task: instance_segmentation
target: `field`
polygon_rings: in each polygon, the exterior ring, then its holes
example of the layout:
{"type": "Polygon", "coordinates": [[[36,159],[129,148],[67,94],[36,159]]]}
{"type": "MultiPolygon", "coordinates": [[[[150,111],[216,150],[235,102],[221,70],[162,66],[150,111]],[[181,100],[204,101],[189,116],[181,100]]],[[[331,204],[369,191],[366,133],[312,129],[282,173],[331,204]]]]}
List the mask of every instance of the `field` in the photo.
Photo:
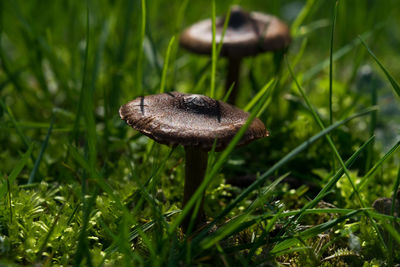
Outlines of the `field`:
{"type": "Polygon", "coordinates": [[[222,0],[190,1],[186,0],[54,1],[0,0],[0,266],[267,266],[397,266],[400,262],[400,92],[400,6],[396,0],[375,1],[293,0],[222,0]],[[181,146],[162,145],[128,126],[119,116],[118,107],[137,97],[172,91],[207,95],[221,100],[228,96],[225,91],[227,59],[218,55],[219,44],[213,41],[214,53],[210,56],[192,54],[179,46],[180,33],[188,26],[200,20],[227,14],[233,4],[240,4],[245,10],[271,13],[289,24],[292,42],[286,51],[266,53],[242,59],[237,106],[250,112],[250,118],[256,116],[264,123],[270,134],[245,146],[235,147],[245,129],[241,130],[227,148],[220,152],[210,151],[204,181],[186,206],[182,208],[185,173],[185,149],[181,146]],[[202,225],[196,224],[192,208],[199,208],[203,191],[205,217],[202,225]],[[180,226],[185,218],[191,223],[187,231],[180,226]]]}

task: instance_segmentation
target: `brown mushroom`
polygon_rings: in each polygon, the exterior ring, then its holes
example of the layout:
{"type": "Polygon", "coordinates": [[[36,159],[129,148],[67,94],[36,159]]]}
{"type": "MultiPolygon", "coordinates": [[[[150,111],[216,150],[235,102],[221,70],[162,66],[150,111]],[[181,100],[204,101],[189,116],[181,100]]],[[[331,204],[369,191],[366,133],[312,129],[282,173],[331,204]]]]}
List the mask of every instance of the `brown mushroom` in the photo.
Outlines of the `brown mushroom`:
{"type": "MultiPolygon", "coordinates": [[[[186,156],[183,207],[188,202],[203,180],[207,166],[208,152],[216,139],[216,150],[219,151],[225,148],[237,132],[245,123],[250,114],[233,106],[202,95],[186,94],[174,92],[173,92],[137,98],[122,106],[119,111],[120,117],[127,122],[130,126],[160,143],[170,145],[176,145],[180,144],[184,146],[186,156]]],[[[269,135],[264,125],[260,120],[255,118],[239,142],[239,145],[244,145],[254,140],[269,135]]],[[[198,224],[204,216],[202,199],[198,215],[195,223],[198,224]]],[[[186,217],[183,226],[186,232],[190,218],[186,217]]]]}
{"type": "MultiPolygon", "coordinates": [[[[291,41],[288,26],[283,22],[274,16],[257,12],[246,12],[238,6],[232,6],[230,15],[225,35],[223,36],[223,32],[225,16],[216,18],[216,35],[215,37],[217,45],[224,37],[220,54],[228,59],[228,72],[226,80],[226,92],[234,82],[234,87],[229,98],[228,103],[235,104],[239,83],[239,76],[241,60],[243,57],[252,56],[268,51],[278,51],[286,49],[291,41]]],[[[182,34],[180,38],[180,45],[191,52],[210,55],[212,52],[212,22],[210,18],[199,22],[187,28],[182,34]]]]}

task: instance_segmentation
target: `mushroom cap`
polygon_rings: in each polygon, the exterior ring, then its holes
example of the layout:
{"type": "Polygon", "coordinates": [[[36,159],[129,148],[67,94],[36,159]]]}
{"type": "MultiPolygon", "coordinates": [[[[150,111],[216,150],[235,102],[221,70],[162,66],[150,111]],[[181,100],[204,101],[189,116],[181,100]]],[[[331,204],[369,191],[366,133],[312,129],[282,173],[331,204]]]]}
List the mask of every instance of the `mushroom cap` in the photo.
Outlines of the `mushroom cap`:
{"type": "MultiPolygon", "coordinates": [[[[190,146],[198,147],[207,151],[211,149],[216,138],[216,150],[221,150],[226,147],[237,132],[245,123],[250,114],[233,106],[202,95],[192,94],[185,94],[177,92],[171,92],[169,93],[157,94],[144,97],[139,97],[120,107],[119,113],[121,118],[125,121],[133,128],[162,144],[190,146]]],[[[239,145],[244,145],[256,139],[268,136],[268,132],[265,128],[264,124],[257,118],[255,118],[239,142],[239,145]]]]}
{"type": "MultiPolygon", "coordinates": [[[[227,57],[238,57],[253,56],[259,53],[285,49],[289,44],[291,40],[288,26],[283,22],[274,16],[257,12],[253,12],[249,13],[244,11],[238,6],[233,6],[221,49],[221,55],[227,57]]],[[[182,34],[180,38],[180,42],[181,46],[192,52],[200,54],[212,54],[212,19],[207,19],[194,24],[186,29],[182,34]]],[[[221,40],[224,26],[225,16],[216,18],[216,43],[218,44],[221,40]]]]}

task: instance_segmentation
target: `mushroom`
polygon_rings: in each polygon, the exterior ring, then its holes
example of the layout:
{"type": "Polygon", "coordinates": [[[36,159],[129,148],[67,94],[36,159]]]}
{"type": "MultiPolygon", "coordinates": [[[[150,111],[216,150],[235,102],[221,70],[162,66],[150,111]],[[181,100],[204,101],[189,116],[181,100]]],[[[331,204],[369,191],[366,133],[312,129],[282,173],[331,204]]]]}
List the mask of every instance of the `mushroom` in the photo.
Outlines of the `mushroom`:
{"type": "MultiPolygon", "coordinates": [[[[280,51],[287,48],[291,40],[288,26],[283,22],[274,16],[257,12],[246,12],[238,6],[232,6],[230,15],[226,32],[223,38],[223,42],[220,54],[228,59],[228,70],[225,89],[227,92],[234,82],[234,87],[228,100],[229,103],[234,104],[237,96],[239,85],[239,78],[241,59],[248,56],[254,56],[260,53],[268,51],[280,51]]],[[[180,38],[180,45],[191,52],[210,55],[212,52],[212,22],[210,18],[199,22],[185,29],[180,38]]],[[[222,39],[225,16],[216,18],[216,34],[215,39],[218,44],[222,39]]]]}
{"type": "MultiPolygon", "coordinates": [[[[217,139],[215,148],[218,152],[226,147],[237,132],[245,123],[250,114],[233,106],[202,95],[172,92],[161,94],[152,95],[137,98],[120,107],[119,113],[121,118],[133,128],[162,144],[173,145],[184,145],[186,161],[185,168],[185,179],[183,203],[183,208],[190,199],[203,180],[207,166],[208,154],[217,139]]],[[[256,139],[268,136],[268,132],[263,124],[259,119],[255,118],[237,145],[244,145],[256,139]]],[[[203,207],[203,195],[199,211],[195,223],[198,224],[204,218],[203,207]]],[[[183,227],[186,232],[190,219],[188,215],[183,223],[183,227]]]]}

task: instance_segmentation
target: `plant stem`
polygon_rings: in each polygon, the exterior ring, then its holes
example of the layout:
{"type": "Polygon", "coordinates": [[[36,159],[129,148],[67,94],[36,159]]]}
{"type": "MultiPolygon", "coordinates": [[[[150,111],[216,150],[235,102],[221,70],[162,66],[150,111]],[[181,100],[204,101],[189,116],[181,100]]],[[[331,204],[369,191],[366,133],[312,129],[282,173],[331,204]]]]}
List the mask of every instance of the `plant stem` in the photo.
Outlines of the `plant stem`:
{"type": "MultiPolygon", "coordinates": [[[[190,146],[185,146],[186,161],[185,166],[185,183],[184,187],[183,208],[186,204],[191,198],[204,179],[204,176],[207,168],[208,156],[208,152],[202,150],[198,148],[190,146]]],[[[203,205],[204,193],[203,194],[200,206],[196,218],[194,222],[194,226],[198,225],[204,217],[203,205]]],[[[182,224],[185,233],[190,223],[190,221],[192,216],[187,216],[184,220],[182,224]]],[[[193,208],[189,214],[190,214],[195,210],[193,208]]]]}
{"type": "Polygon", "coordinates": [[[241,59],[240,57],[229,57],[228,60],[228,70],[225,88],[226,86],[225,92],[228,92],[229,89],[234,82],[234,86],[228,99],[228,103],[233,104],[235,104],[238,92],[240,71],[241,59]]]}

